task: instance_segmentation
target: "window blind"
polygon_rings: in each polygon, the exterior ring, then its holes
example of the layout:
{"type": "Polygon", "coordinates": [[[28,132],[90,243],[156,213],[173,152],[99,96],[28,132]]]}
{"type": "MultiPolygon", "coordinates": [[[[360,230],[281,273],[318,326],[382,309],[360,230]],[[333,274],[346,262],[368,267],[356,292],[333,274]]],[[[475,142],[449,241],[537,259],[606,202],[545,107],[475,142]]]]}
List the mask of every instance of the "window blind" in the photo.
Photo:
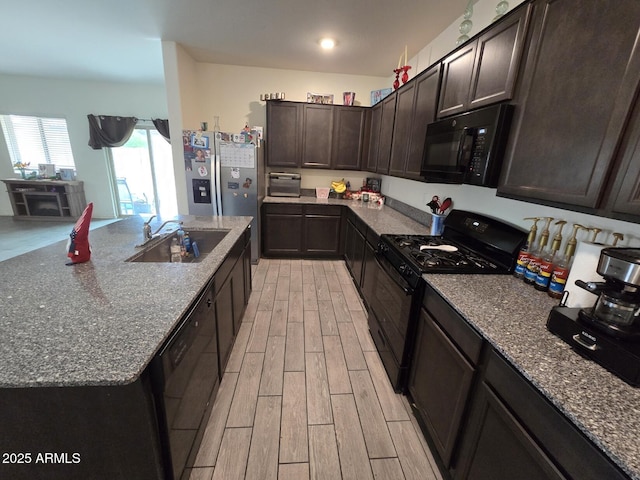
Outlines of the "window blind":
{"type": "Polygon", "coordinates": [[[57,168],[75,168],[75,164],[68,135],[66,120],[62,118],[48,118],[14,115],[0,115],[0,120],[13,165],[17,162],[30,163],[30,169],[36,170],[39,164],[55,164],[57,168]]]}

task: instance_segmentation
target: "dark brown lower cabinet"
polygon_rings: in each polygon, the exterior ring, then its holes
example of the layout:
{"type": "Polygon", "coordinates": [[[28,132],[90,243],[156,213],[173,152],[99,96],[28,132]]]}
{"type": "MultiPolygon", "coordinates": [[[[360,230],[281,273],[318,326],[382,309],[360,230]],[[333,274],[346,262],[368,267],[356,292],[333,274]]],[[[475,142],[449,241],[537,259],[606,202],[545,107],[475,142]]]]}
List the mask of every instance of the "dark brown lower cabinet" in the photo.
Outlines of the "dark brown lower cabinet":
{"type": "Polygon", "coordinates": [[[441,296],[427,283],[418,326],[408,385],[408,389],[414,412],[444,476],[456,480],[534,480],[538,479],[621,480],[629,478],[529,381],[483,339],[471,325],[441,296]]]}
{"type": "Polygon", "coordinates": [[[232,291],[233,307],[233,327],[234,335],[237,335],[242,320],[242,316],[247,300],[245,297],[245,264],[245,255],[237,260],[230,277],[232,291]]]}
{"type": "Polygon", "coordinates": [[[223,373],[227,363],[234,341],[233,304],[232,282],[229,280],[219,287],[216,284],[215,306],[217,325],[218,343],[218,347],[220,363],[220,372],[223,373]]]}
{"type": "Polygon", "coordinates": [[[358,222],[353,212],[350,209],[347,213],[347,219],[345,223],[345,237],[344,253],[346,264],[357,287],[360,288],[362,281],[362,277],[366,238],[365,238],[367,226],[361,221],[358,222]],[[364,231],[361,230],[363,227],[364,231]]]}
{"type": "Polygon", "coordinates": [[[303,236],[304,254],[314,257],[337,257],[341,255],[342,251],[342,206],[318,205],[306,205],[305,209],[303,231],[303,236]]]}
{"type": "Polygon", "coordinates": [[[409,390],[421,418],[445,466],[449,465],[458,436],[472,383],[475,369],[425,310],[422,310],[416,340],[412,369],[409,382],[409,390]]]}
{"type": "Polygon", "coordinates": [[[302,241],[303,217],[303,205],[279,204],[263,204],[262,219],[262,248],[264,256],[296,256],[300,255],[303,249],[302,241]]]}
{"type": "Polygon", "coordinates": [[[263,257],[283,257],[338,258],[343,254],[342,229],[342,206],[338,205],[271,204],[263,204],[262,221],[263,257]]]}
{"type": "Polygon", "coordinates": [[[220,367],[220,378],[222,376],[240,326],[250,292],[250,283],[247,285],[247,274],[250,282],[250,263],[251,251],[250,232],[248,229],[232,248],[227,257],[214,275],[214,301],[217,324],[217,332],[220,367]]]}
{"type": "Polygon", "coordinates": [[[367,233],[367,240],[364,245],[364,252],[362,268],[361,285],[361,295],[364,301],[366,308],[368,309],[374,294],[377,270],[375,264],[376,263],[375,254],[379,237],[373,232],[370,229],[367,233]]]}
{"type": "Polygon", "coordinates": [[[5,459],[0,468],[1,479],[30,480],[37,479],[60,480],[102,478],[107,479],[135,479],[146,480],[166,478],[164,471],[160,435],[150,379],[147,370],[132,383],[125,385],[31,388],[0,388],[0,420],[2,424],[0,447],[5,459]],[[52,459],[53,454],[58,461],[52,459]]]}
{"type": "Polygon", "coordinates": [[[621,480],[629,478],[597,447],[508,362],[494,350],[490,350],[487,355],[483,378],[475,395],[458,456],[458,462],[452,476],[454,480],[481,480],[488,479],[497,480],[532,479],[621,480]]]}
{"type": "Polygon", "coordinates": [[[346,219],[343,223],[344,227],[344,258],[347,267],[366,307],[369,308],[375,285],[375,278],[377,269],[375,265],[375,251],[377,247],[379,236],[363,221],[351,210],[348,207],[345,212],[346,219]]]}
{"type": "Polygon", "coordinates": [[[463,468],[459,469],[455,478],[474,480],[533,480],[566,479],[563,475],[506,407],[487,385],[483,384],[480,390],[475,414],[478,422],[469,451],[465,452],[463,468]]]}

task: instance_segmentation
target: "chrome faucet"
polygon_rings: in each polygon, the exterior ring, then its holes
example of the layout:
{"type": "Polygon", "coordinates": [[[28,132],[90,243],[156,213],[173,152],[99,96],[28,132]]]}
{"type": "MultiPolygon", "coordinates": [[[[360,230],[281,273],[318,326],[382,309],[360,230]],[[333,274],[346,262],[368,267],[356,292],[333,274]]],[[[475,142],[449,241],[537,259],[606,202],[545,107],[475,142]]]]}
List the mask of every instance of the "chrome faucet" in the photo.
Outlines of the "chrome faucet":
{"type": "Polygon", "coordinates": [[[151,228],[150,223],[157,215],[153,215],[144,223],[143,228],[143,234],[145,242],[152,239],[156,235],[163,229],[166,224],[171,223],[176,223],[181,226],[183,223],[182,221],[174,220],[168,220],[163,223],[156,231],[152,233],[152,229],[151,228]]]}
{"type": "Polygon", "coordinates": [[[151,239],[152,237],[152,230],[150,224],[150,223],[156,216],[157,215],[152,215],[145,223],[144,221],[143,230],[143,237],[145,241],[151,239]]]}

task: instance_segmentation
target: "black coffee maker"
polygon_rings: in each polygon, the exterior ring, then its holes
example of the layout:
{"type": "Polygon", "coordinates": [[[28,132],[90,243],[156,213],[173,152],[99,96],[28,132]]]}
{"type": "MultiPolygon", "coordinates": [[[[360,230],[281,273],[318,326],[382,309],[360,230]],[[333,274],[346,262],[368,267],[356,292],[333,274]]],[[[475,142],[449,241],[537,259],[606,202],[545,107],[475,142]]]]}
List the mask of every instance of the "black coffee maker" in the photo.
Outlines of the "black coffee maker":
{"type": "Polygon", "coordinates": [[[547,320],[547,329],[562,339],[581,355],[598,363],[633,386],[640,386],[640,248],[606,248],[601,251],[597,271],[603,278],[604,282],[585,282],[578,280],[575,284],[598,296],[592,308],[575,308],[567,307],[562,303],[552,309],[547,320]]]}
{"type": "Polygon", "coordinates": [[[576,285],[598,296],[594,306],[590,308],[582,308],[579,313],[579,318],[583,321],[614,337],[630,339],[640,339],[640,249],[628,248],[604,248],[601,253],[597,269],[598,274],[604,278],[605,282],[585,282],[577,280],[576,285]]]}

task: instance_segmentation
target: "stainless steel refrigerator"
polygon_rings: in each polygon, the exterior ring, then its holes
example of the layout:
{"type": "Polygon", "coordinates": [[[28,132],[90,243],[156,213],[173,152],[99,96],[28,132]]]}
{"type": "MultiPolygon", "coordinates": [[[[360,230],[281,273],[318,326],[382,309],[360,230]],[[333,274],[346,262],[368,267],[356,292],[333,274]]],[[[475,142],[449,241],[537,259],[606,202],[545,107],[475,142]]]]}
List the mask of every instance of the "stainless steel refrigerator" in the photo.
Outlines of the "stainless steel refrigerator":
{"type": "Polygon", "coordinates": [[[264,150],[256,135],[249,132],[238,134],[218,132],[184,130],[183,135],[184,163],[187,184],[189,215],[203,215],[252,216],[251,235],[252,262],[257,264],[259,257],[260,233],[259,215],[260,206],[264,198],[264,150]]]}

